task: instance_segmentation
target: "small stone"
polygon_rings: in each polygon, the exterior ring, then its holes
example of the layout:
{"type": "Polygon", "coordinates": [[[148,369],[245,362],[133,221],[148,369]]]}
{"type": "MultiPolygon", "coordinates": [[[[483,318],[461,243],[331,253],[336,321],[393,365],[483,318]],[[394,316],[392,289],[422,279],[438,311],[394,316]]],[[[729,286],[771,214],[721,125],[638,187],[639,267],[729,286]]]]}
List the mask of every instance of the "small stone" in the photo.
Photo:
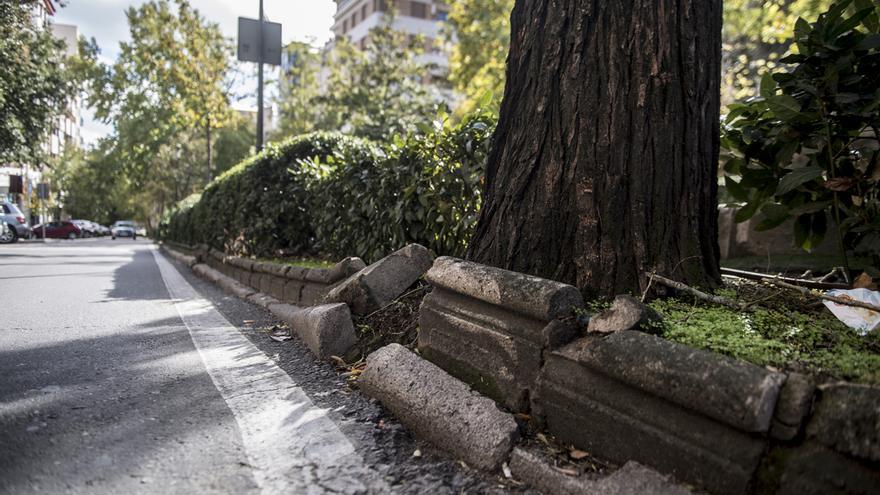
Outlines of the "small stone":
{"type": "Polygon", "coordinates": [[[617,295],[610,309],[601,312],[591,318],[588,327],[588,332],[606,334],[631,330],[641,330],[650,333],[654,333],[653,328],[656,324],[662,321],[662,317],[654,310],[632,296],[626,295],[617,295]]]}

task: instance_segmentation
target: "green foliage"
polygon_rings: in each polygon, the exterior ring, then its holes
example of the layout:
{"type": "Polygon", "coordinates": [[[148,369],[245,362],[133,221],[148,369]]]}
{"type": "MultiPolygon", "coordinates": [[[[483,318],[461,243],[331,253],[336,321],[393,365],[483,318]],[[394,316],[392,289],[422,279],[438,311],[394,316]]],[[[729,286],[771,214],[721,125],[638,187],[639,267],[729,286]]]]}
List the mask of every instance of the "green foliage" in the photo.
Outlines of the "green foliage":
{"type": "Polygon", "coordinates": [[[488,109],[497,114],[503,94],[505,82],[506,61],[510,42],[510,17],[514,4],[514,0],[460,0],[452,3],[448,18],[450,28],[447,33],[448,40],[454,43],[450,63],[450,78],[456,90],[466,97],[458,111],[463,114],[468,114],[478,108],[488,109]]]}
{"type": "Polygon", "coordinates": [[[335,40],[333,49],[322,60],[302,47],[294,49],[301,55],[300,64],[292,75],[296,83],[287,88],[280,101],[282,130],[294,133],[314,130],[335,131],[376,140],[384,140],[398,134],[414,132],[422,122],[430,121],[435,114],[439,95],[432,95],[422,82],[431,69],[417,62],[416,57],[424,52],[424,40],[418,37],[411,39],[405,33],[391,29],[392,17],[370,31],[367,45],[363,49],[353,46],[344,36],[335,40]],[[326,87],[318,92],[316,74],[321,70],[329,71],[326,87]]]}
{"type": "Polygon", "coordinates": [[[814,19],[822,12],[827,10],[833,0],[725,0],[724,5],[724,20],[722,34],[723,43],[722,54],[723,63],[722,102],[726,104],[757,95],[761,76],[780,67],[779,60],[791,49],[795,23],[799,17],[814,19]]]}
{"type": "Polygon", "coordinates": [[[480,204],[481,185],[490,137],[494,129],[494,121],[485,115],[475,115],[454,128],[439,122],[405,138],[397,137],[373,159],[367,159],[361,154],[350,155],[336,154],[323,161],[309,161],[310,165],[321,172],[322,180],[314,184],[312,214],[315,221],[316,244],[320,250],[340,256],[355,254],[367,260],[376,260],[409,243],[419,243],[439,254],[463,255],[474,227],[480,204]]]}
{"type": "Polygon", "coordinates": [[[276,145],[236,166],[211,183],[194,206],[182,205],[163,222],[161,235],[165,238],[189,244],[206,243],[232,253],[267,257],[324,255],[329,258],[356,256],[373,261],[411,242],[418,242],[441,254],[462,255],[474,225],[480,202],[481,181],[494,121],[483,115],[477,115],[454,127],[439,121],[406,138],[396,138],[384,147],[362,139],[336,134],[310,134],[276,145]]]}
{"type": "Polygon", "coordinates": [[[750,313],[742,313],[725,307],[711,306],[672,299],[654,301],[650,304],[664,316],[663,336],[669,340],[727,355],[763,366],[771,366],[784,369],[799,369],[822,375],[859,382],[876,384],[880,383],[880,333],[874,332],[866,337],[860,337],[856,331],[843,324],[829,313],[824,311],[819,315],[787,310],[779,311],[760,309],[750,313]]]}
{"type": "Polygon", "coordinates": [[[0,5],[0,86],[0,163],[8,162],[38,164],[42,157],[42,146],[55,120],[65,109],[69,99],[76,93],[73,75],[65,66],[63,42],[54,39],[48,26],[35,26],[31,20],[31,2],[3,1],[0,5]]]}
{"type": "Polygon", "coordinates": [[[878,140],[880,136],[880,36],[878,26],[877,8],[867,1],[844,0],[835,4],[812,25],[800,18],[795,29],[798,52],[780,60],[792,66],[790,71],[764,75],[760,96],[745,103],[731,105],[723,128],[724,168],[727,193],[744,204],[735,217],[737,221],[746,221],[760,211],[764,218],[757,229],[769,229],[779,226],[789,218],[794,219],[794,235],[798,244],[809,251],[824,239],[831,218],[838,221],[841,247],[876,253],[880,250],[880,173],[878,140]],[[851,5],[858,6],[851,15],[846,12],[851,5]]]}

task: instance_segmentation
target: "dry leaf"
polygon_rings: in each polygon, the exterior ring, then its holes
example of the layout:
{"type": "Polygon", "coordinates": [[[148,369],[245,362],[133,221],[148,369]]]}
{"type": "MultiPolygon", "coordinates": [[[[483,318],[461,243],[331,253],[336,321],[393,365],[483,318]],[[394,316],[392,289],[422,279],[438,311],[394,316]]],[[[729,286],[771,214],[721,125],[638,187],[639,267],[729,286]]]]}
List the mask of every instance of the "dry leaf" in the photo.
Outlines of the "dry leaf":
{"type": "Polygon", "coordinates": [[[854,279],[853,288],[863,288],[871,290],[877,290],[877,284],[873,280],[871,276],[864,272],[854,279]]]}
{"type": "Polygon", "coordinates": [[[569,453],[569,455],[572,459],[579,460],[589,456],[590,454],[587,452],[580,450],[576,449],[572,449],[569,453]]]}
{"type": "Polygon", "coordinates": [[[535,436],[542,442],[547,445],[550,445],[550,443],[546,436],[542,433],[539,433],[535,436]]]}
{"type": "Polygon", "coordinates": [[[502,464],[502,471],[505,477],[505,478],[510,479],[512,478],[512,474],[510,469],[507,463],[506,462],[502,464]]]}
{"type": "Polygon", "coordinates": [[[516,413],[515,416],[516,418],[521,420],[527,422],[531,421],[531,417],[529,414],[521,413],[516,413]]]}
{"type": "Polygon", "coordinates": [[[561,473],[569,476],[576,477],[580,474],[577,470],[569,468],[565,468],[555,467],[553,469],[561,473]]]}

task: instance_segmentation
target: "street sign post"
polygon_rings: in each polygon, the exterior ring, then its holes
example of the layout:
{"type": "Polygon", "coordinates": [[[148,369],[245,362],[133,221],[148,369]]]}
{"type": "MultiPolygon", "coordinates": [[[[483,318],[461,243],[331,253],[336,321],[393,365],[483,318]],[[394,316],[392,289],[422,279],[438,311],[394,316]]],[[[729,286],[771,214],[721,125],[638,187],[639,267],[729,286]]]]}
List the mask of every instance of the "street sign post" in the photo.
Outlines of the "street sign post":
{"type": "Polygon", "coordinates": [[[257,62],[258,69],[257,152],[261,151],[263,147],[264,132],[263,83],[263,64],[281,65],[281,49],[282,29],[281,24],[266,22],[263,10],[263,0],[259,1],[259,20],[239,17],[238,60],[248,62],[257,62]]]}

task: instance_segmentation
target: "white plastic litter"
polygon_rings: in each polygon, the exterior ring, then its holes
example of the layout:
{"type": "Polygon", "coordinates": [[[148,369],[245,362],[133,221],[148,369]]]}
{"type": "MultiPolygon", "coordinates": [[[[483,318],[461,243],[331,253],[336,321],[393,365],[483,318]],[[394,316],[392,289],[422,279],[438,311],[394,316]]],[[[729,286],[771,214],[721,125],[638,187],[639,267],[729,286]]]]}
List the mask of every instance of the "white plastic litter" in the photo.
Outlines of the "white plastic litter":
{"type": "MultiPolygon", "coordinates": [[[[828,301],[823,301],[826,307],[840,320],[848,326],[857,330],[859,334],[863,336],[869,333],[880,325],[880,312],[873,311],[865,308],[843,305],[828,301]]],[[[830,296],[847,298],[860,301],[871,304],[880,306],[880,292],[862,288],[857,289],[843,290],[837,289],[829,291],[826,294],[830,296]]]]}

